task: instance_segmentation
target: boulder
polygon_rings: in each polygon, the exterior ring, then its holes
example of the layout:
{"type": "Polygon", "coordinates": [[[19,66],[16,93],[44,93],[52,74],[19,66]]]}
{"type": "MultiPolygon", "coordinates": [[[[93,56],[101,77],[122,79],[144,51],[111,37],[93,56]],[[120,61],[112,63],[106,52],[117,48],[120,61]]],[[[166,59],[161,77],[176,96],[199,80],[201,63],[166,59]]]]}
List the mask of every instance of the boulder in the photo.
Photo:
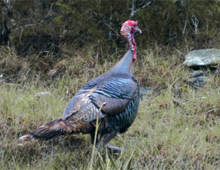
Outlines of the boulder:
{"type": "Polygon", "coordinates": [[[190,52],[185,56],[185,60],[183,64],[187,65],[188,66],[202,66],[215,65],[219,63],[220,63],[220,50],[216,49],[203,49],[199,50],[195,50],[190,52]]]}

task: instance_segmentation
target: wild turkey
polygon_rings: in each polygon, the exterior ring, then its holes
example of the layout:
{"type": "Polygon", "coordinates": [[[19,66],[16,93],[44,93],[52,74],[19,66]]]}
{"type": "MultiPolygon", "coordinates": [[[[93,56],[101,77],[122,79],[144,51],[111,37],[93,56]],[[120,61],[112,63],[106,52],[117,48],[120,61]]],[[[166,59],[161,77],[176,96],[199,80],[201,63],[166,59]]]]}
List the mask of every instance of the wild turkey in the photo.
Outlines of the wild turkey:
{"type": "Polygon", "coordinates": [[[23,140],[30,137],[37,139],[41,138],[46,139],[50,139],[56,136],[60,135],[78,133],[89,133],[91,136],[91,143],[93,144],[94,140],[97,114],[102,104],[106,102],[106,105],[99,114],[100,124],[98,130],[98,136],[101,136],[96,142],[96,146],[99,150],[102,145],[104,146],[119,133],[123,133],[126,132],[133,122],[137,114],[139,103],[139,87],[138,83],[133,76],[132,70],[133,62],[136,61],[136,44],[134,40],[134,33],[138,32],[141,33],[141,31],[138,27],[138,22],[136,21],[129,20],[122,24],[121,33],[128,41],[131,48],[113,68],[106,73],[90,81],[79,90],[66,107],[63,116],[59,119],[55,120],[42,126],[35,130],[19,138],[23,140]]]}

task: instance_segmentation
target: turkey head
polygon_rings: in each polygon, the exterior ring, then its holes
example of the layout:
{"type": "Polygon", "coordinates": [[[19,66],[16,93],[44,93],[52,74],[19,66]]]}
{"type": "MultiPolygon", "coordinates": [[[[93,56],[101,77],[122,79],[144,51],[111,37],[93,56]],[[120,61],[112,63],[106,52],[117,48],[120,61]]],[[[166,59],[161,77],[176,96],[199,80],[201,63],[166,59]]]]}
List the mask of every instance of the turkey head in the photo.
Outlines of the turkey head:
{"type": "Polygon", "coordinates": [[[138,32],[141,34],[143,32],[139,29],[138,25],[138,21],[128,20],[127,21],[123,23],[120,31],[122,36],[125,37],[125,38],[128,42],[130,47],[133,52],[133,61],[135,62],[137,58],[136,53],[136,44],[134,39],[134,35],[137,31],[138,32]]]}

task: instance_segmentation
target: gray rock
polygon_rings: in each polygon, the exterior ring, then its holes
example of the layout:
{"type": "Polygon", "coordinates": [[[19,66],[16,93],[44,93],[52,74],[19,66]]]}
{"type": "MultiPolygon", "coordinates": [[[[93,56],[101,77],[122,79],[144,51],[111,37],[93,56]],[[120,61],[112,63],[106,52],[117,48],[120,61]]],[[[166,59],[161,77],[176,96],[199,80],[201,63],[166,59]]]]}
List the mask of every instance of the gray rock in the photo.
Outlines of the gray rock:
{"type": "Polygon", "coordinates": [[[189,77],[191,78],[194,77],[203,76],[204,74],[202,70],[197,70],[199,71],[193,71],[195,72],[191,73],[189,77]]]}
{"type": "Polygon", "coordinates": [[[201,50],[195,50],[190,52],[185,56],[185,60],[183,64],[187,65],[188,66],[201,66],[214,65],[220,63],[220,50],[216,49],[203,49],[201,50]]]}
{"type": "Polygon", "coordinates": [[[152,92],[152,88],[150,87],[140,87],[140,99],[143,100],[147,94],[153,93],[152,92]]]}
{"type": "Polygon", "coordinates": [[[191,79],[186,80],[186,83],[193,86],[194,87],[201,87],[205,85],[205,83],[206,85],[209,80],[210,82],[210,79],[206,77],[202,76],[198,76],[200,77],[189,78],[191,79]]]}

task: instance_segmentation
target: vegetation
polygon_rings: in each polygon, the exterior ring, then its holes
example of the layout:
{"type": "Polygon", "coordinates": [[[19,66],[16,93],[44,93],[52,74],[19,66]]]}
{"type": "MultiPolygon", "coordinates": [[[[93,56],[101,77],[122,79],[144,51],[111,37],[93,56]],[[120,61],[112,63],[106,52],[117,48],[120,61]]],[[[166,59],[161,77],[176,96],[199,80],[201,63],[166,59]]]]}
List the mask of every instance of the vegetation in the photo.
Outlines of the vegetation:
{"type": "MultiPolygon", "coordinates": [[[[137,118],[129,131],[111,141],[110,144],[125,148],[127,151],[120,154],[111,154],[104,150],[97,155],[93,165],[94,169],[119,169],[119,167],[139,169],[216,169],[219,165],[220,152],[219,125],[220,121],[219,114],[219,77],[217,72],[215,75],[210,74],[212,82],[201,88],[195,89],[183,82],[191,72],[180,64],[181,59],[173,55],[163,53],[160,58],[157,55],[159,51],[148,50],[139,52],[139,58],[135,66],[135,75],[141,85],[150,85],[154,87],[153,93],[148,95],[141,101],[137,118]]],[[[30,81],[21,81],[17,84],[2,82],[0,88],[1,121],[0,124],[1,133],[0,138],[1,143],[0,148],[1,152],[0,157],[1,161],[0,166],[1,169],[84,169],[88,168],[91,157],[92,148],[90,142],[90,137],[86,135],[73,135],[66,137],[61,137],[48,141],[40,141],[34,140],[23,143],[19,143],[18,138],[22,135],[52,120],[60,117],[65,107],[75,92],[84,84],[92,78],[106,71],[114,65],[117,61],[100,64],[96,61],[91,69],[89,66],[90,62],[86,62],[86,57],[83,62],[79,62],[72,66],[73,71],[82,68],[80,75],[75,74],[71,77],[67,76],[60,78],[49,87],[46,85],[46,81],[40,81],[36,76],[30,81]],[[50,92],[44,95],[40,92],[50,92]]]]}
{"type": "MultiPolygon", "coordinates": [[[[13,19],[17,21],[16,28],[10,27],[11,32],[6,43],[1,40],[0,57],[0,169],[88,169],[91,161],[92,147],[90,143],[90,136],[80,134],[60,137],[47,141],[33,140],[21,143],[18,139],[22,135],[40,126],[61,116],[65,107],[72,97],[85,83],[112,68],[127,50],[123,39],[118,35],[121,23],[129,18],[133,2],[137,11],[132,19],[138,20],[144,35],[136,37],[138,46],[137,53],[138,58],[134,68],[134,75],[142,87],[153,87],[152,93],[148,94],[141,102],[136,120],[128,131],[112,140],[109,144],[127,149],[121,153],[112,153],[104,149],[96,153],[92,169],[216,169],[220,168],[220,127],[220,105],[219,100],[220,76],[219,65],[214,73],[209,72],[210,81],[204,87],[194,88],[184,82],[193,70],[182,65],[185,54],[194,49],[220,47],[219,40],[219,1],[196,1],[182,0],[152,1],[150,6],[143,7],[150,2],[142,1],[117,1],[118,5],[111,1],[90,1],[86,7],[84,1],[40,1],[36,0],[34,4],[21,1],[13,1],[13,13],[6,16],[8,20],[13,19]],[[44,19],[46,21],[34,26],[20,27],[32,23],[37,23],[44,19]],[[199,21],[196,32],[196,19],[199,21]],[[77,14],[75,8],[80,9],[77,14]],[[51,17],[45,16],[51,13],[51,17]],[[112,10],[106,9],[110,6],[112,10]]],[[[0,17],[1,28],[4,20],[0,17]]]]}

